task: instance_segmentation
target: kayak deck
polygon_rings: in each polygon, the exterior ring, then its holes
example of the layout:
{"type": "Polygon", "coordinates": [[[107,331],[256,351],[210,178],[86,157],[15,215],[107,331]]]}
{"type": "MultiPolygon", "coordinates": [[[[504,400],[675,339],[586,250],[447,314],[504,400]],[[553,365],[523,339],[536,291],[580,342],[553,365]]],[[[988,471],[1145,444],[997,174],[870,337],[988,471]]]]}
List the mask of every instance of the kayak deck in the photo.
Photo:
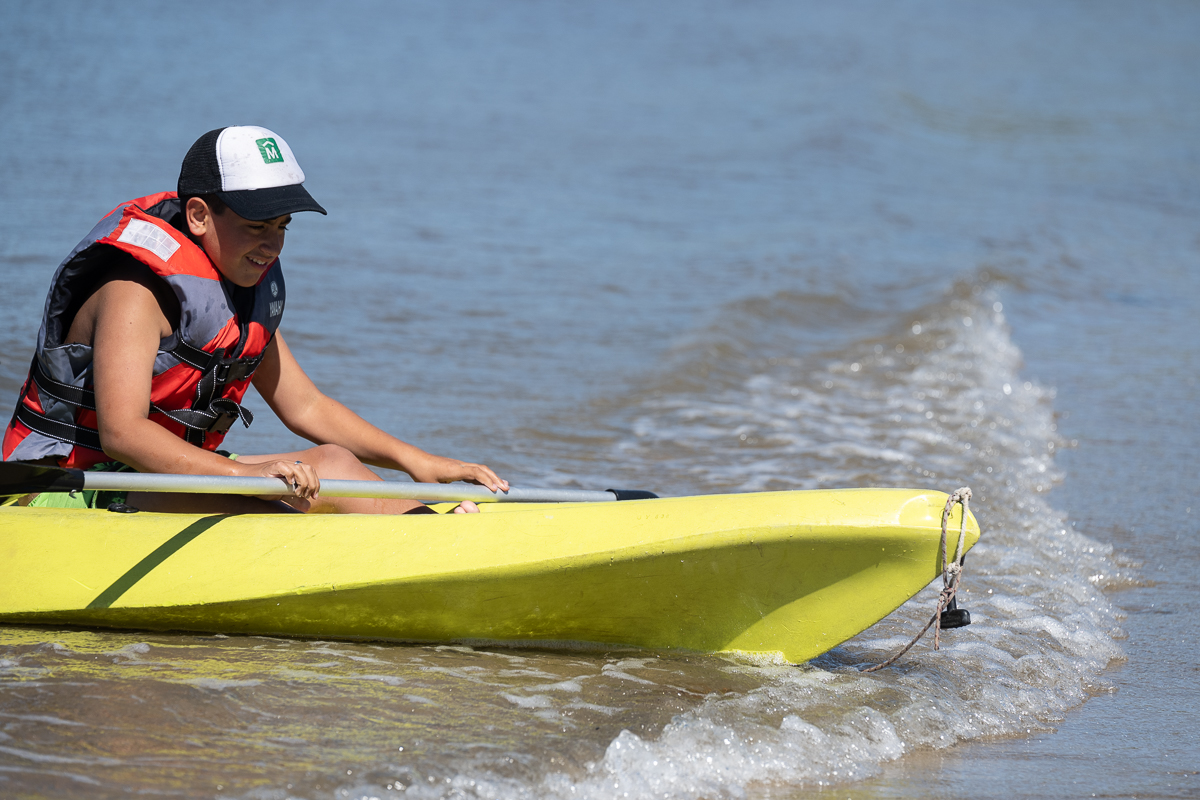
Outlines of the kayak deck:
{"type": "MultiPolygon", "coordinates": [[[[859,489],[687,497],[600,503],[487,505],[480,514],[382,516],[117,514],[102,510],[0,508],[0,623],[64,624],[101,627],[421,642],[584,643],[712,652],[731,650],[780,654],[789,661],[802,663],[876,623],[937,577],[943,493],[896,489],[859,489]]],[[[967,547],[978,539],[978,525],[967,515],[967,547]]],[[[957,535],[961,508],[950,519],[957,535]]]]}

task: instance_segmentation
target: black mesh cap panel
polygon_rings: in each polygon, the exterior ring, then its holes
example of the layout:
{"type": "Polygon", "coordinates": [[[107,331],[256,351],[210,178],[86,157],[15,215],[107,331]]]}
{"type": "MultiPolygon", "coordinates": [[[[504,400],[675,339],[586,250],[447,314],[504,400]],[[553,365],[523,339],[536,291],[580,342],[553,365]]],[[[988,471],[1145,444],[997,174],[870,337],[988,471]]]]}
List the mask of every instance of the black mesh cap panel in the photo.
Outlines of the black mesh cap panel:
{"type": "Polygon", "coordinates": [[[176,191],[180,196],[209,194],[223,191],[222,180],[216,156],[216,143],[219,136],[225,128],[220,128],[205,133],[194,143],[185,156],[182,164],[176,191]]]}

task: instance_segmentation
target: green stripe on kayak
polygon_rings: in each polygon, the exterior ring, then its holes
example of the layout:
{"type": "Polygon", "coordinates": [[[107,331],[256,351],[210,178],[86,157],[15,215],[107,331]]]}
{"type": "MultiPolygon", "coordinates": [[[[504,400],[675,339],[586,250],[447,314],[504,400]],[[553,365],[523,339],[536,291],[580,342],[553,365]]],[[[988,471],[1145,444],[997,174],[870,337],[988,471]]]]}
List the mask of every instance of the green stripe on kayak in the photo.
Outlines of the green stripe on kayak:
{"type": "Polygon", "coordinates": [[[185,528],[154,550],[123,575],[85,607],[89,609],[101,609],[108,608],[139,581],[167,559],[197,537],[231,515],[216,515],[200,519],[185,528]]]}

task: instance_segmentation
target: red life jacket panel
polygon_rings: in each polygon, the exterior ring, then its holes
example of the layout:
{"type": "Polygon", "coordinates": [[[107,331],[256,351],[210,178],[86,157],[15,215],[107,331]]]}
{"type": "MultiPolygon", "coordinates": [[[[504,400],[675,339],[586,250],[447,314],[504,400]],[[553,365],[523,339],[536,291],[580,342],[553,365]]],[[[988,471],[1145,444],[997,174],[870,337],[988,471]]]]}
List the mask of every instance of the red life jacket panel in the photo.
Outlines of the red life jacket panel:
{"type": "Polygon", "coordinates": [[[103,218],[58,267],[48,295],[34,359],[3,441],[3,460],[38,460],[53,455],[63,467],[85,468],[110,459],[103,451],[97,427],[92,379],[92,346],[63,341],[78,310],[120,251],[136,259],[169,285],[180,303],[180,322],[169,337],[162,339],[153,366],[149,418],[192,444],[215,451],[235,419],[249,427],[253,414],[239,404],[282,317],[286,291],[280,263],[276,260],[246,296],[236,296],[203,250],[170,223],[182,210],[175,193],[159,193],[125,203],[103,218]]]}

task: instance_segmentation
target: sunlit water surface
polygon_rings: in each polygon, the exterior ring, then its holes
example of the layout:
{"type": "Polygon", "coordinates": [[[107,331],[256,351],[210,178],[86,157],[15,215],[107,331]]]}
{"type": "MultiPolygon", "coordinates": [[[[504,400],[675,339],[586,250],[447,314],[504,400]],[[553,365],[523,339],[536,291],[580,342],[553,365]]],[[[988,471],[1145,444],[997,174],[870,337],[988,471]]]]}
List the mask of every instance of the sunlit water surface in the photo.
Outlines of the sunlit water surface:
{"type": "MultiPolygon", "coordinates": [[[[286,136],[330,216],[297,218],[284,255],[290,288],[284,335],[320,385],[381,425],[433,451],[485,461],[524,486],[641,487],[676,494],[863,486],[970,487],[985,536],[969,558],[963,600],[975,623],[871,676],[857,671],[901,647],[930,614],[932,588],[866,633],[804,666],[649,651],[538,651],[0,628],[0,796],[9,797],[795,797],[828,793],[881,796],[1195,795],[1200,759],[1190,733],[1197,625],[1185,611],[1200,573],[1196,542],[1198,276],[1200,11],[1186,3],[1003,6],[716,3],[659,5],[405,4],[215,6],[203,17],[143,5],[7,5],[0,39],[2,164],[0,390],[16,397],[53,265],[115,202],[173,186],[180,156],[200,132],[225,124],[264,124],[286,136]]],[[[259,422],[229,440],[242,453],[292,449],[298,442],[251,396],[259,422]]]]}

